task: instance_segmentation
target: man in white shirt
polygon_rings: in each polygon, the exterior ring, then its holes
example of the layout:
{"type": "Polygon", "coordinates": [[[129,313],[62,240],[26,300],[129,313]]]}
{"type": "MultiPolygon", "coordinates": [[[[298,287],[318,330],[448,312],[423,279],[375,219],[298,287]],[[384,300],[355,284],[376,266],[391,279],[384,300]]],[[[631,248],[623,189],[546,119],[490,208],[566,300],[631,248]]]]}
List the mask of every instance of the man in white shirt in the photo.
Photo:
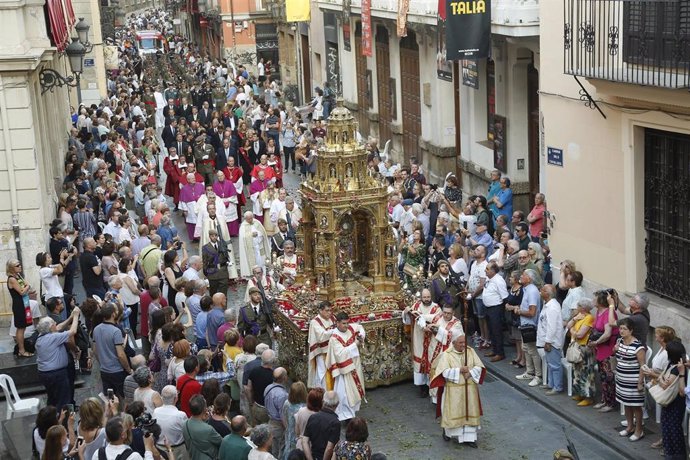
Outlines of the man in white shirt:
{"type": "Polygon", "coordinates": [[[554,285],[544,285],[539,292],[544,305],[541,311],[538,322],[536,344],[538,351],[543,347],[546,358],[547,366],[547,381],[551,386],[546,393],[546,395],[554,395],[563,392],[563,376],[561,363],[562,355],[562,345],[564,342],[564,329],[562,323],[560,303],[555,299],[556,291],[554,285]]]}
{"type": "Polygon", "coordinates": [[[188,267],[183,273],[182,277],[188,281],[196,280],[200,280],[201,278],[200,274],[203,267],[202,258],[203,257],[196,255],[189,257],[188,263],[188,267]]]}
{"type": "Polygon", "coordinates": [[[406,199],[402,201],[402,205],[404,210],[401,214],[399,222],[399,230],[404,231],[407,236],[409,236],[412,234],[412,230],[415,217],[412,213],[411,208],[413,204],[413,199],[406,199]]]}
{"type": "MultiPolygon", "coordinates": [[[[161,392],[161,397],[163,405],[155,409],[153,415],[161,429],[161,434],[159,441],[167,440],[176,459],[182,459],[187,458],[187,454],[182,430],[188,418],[184,412],[179,410],[176,406],[178,395],[175,385],[166,385],[161,392]]],[[[159,443],[160,449],[165,449],[164,445],[159,443]]]]}
{"type": "Polygon", "coordinates": [[[113,237],[113,241],[117,244],[119,244],[120,232],[119,218],[121,214],[118,212],[114,212],[111,217],[110,221],[105,226],[102,233],[111,235],[113,237]]]}
{"type": "Polygon", "coordinates": [[[486,265],[486,280],[482,294],[482,300],[485,309],[492,349],[492,350],[484,355],[491,358],[491,362],[501,361],[505,358],[505,354],[503,344],[503,332],[502,328],[504,313],[504,300],[508,297],[508,293],[505,281],[503,277],[498,274],[500,270],[496,262],[492,261],[486,265]]]}
{"type": "MultiPolygon", "coordinates": [[[[103,450],[105,455],[105,460],[142,460],[142,456],[138,453],[132,450],[126,441],[131,438],[131,429],[125,428],[122,417],[117,416],[108,420],[106,424],[105,430],[108,443],[106,447],[103,447],[95,451],[91,460],[100,460],[100,451],[103,450]],[[121,455],[128,451],[132,452],[127,456],[121,455]]],[[[153,451],[155,447],[152,435],[144,438],[145,453],[144,460],[153,460],[153,451]]]]}
{"type": "Polygon", "coordinates": [[[474,311],[479,323],[480,329],[480,349],[486,349],[490,348],[490,342],[484,306],[482,299],[482,293],[486,280],[486,268],[487,264],[486,257],[486,250],[484,246],[478,244],[474,249],[470,248],[470,253],[474,258],[474,262],[471,266],[469,279],[467,285],[467,289],[468,293],[467,298],[468,301],[474,300],[473,305],[474,311]]]}

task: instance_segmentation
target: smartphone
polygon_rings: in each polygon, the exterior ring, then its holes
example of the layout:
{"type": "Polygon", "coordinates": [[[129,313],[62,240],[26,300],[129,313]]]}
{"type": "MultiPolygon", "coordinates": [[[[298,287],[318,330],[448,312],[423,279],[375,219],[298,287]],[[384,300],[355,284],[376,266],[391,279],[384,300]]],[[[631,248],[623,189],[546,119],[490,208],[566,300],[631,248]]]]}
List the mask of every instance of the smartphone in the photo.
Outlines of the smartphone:
{"type": "Polygon", "coordinates": [[[107,389],[107,394],[108,400],[113,400],[114,398],[114,393],[113,389],[109,389],[111,388],[107,389]]]}
{"type": "Polygon", "coordinates": [[[72,404],[69,404],[65,405],[65,408],[68,412],[68,414],[74,413],[74,405],[72,404]]]}
{"type": "Polygon", "coordinates": [[[468,222],[466,221],[464,221],[463,224],[464,229],[467,230],[468,228],[468,222]]]}
{"type": "Polygon", "coordinates": [[[84,442],[84,438],[82,436],[78,436],[77,441],[77,447],[81,446],[84,442]]]}

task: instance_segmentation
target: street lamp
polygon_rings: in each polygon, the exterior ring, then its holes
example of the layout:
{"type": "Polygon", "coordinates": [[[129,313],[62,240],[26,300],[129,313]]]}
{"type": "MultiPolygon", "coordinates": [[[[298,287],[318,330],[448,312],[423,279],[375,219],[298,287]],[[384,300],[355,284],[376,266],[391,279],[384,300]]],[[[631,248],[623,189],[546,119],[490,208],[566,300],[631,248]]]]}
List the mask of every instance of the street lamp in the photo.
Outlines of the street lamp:
{"type": "Polygon", "coordinates": [[[83,71],[83,60],[88,48],[80,41],[80,37],[76,38],[72,38],[72,42],[65,48],[65,54],[67,55],[72,75],[65,77],[55,70],[50,68],[43,68],[39,73],[39,80],[42,90],[41,95],[49,91],[53,92],[55,88],[64,86],[77,87],[77,92],[78,102],[81,102],[80,76],[83,71]]]}
{"type": "Polygon", "coordinates": [[[83,18],[79,18],[79,22],[75,26],[75,30],[77,33],[79,41],[83,44],[86,49],[87,54],[91,52],[93,48],[93,44],[90,43],[88,34],[89,34],[90,27],[83,18]]]}

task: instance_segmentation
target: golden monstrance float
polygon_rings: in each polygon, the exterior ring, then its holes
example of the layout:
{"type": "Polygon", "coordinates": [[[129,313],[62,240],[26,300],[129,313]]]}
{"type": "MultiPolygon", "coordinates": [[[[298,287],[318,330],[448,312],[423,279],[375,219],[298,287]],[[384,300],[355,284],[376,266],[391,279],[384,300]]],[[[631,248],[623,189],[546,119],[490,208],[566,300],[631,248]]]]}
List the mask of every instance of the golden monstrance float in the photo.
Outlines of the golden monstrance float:
{"type": "Polygon", "coordinates": [[[401,313],[405,302],[397,273],[397,247],[387,214],[387,188],[379,179],[370,175],[367,166],[367,153],[356,137],[357,123],[339,99],[337,106],[329,115],[326,142],[318,149],[316,176],[301,183],[300,192],[303,218],[296,236],[296,250],[299,266],[295,284],[278,296],[274,317],[281,331],[276,335],[281,363],[289,369],[292,377],[306,382],[307,376],[309,322],[317,313],[317,303],[323,300],[332,301],[334,313],[345,310],[354,322],[360,323],[366,331],[366,341],[360,348],[366,387],[371,388],[411,378],[410,340],[404,334],[401,313]]]}

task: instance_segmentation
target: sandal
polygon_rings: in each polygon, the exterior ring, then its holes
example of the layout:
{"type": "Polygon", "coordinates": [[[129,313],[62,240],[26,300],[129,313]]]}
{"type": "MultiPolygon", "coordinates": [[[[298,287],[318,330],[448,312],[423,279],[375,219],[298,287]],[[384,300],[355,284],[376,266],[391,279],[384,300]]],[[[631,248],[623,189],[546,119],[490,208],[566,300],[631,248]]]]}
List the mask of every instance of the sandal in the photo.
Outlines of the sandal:
{"type": "Polygon", "coordinates": [[[519,364],[519,361],[517,360],[513,360],[512,359],[511,364],[515,366],[515,365],[519,364]]]}
{"type": "Polygon", "coordinates": [[[662,448],[663,444],[663,439],[659,439],[659,440],[653,443],[651,443],[650,447],[657,449],[662,448]]]}
{"type": "Polygon", "coordinates": [[[34,356],[34,355],[35,354],[24,351],[26,352],[20,353],[19,352],[17,356],[20,358],[28,358],[34,356]]]}

